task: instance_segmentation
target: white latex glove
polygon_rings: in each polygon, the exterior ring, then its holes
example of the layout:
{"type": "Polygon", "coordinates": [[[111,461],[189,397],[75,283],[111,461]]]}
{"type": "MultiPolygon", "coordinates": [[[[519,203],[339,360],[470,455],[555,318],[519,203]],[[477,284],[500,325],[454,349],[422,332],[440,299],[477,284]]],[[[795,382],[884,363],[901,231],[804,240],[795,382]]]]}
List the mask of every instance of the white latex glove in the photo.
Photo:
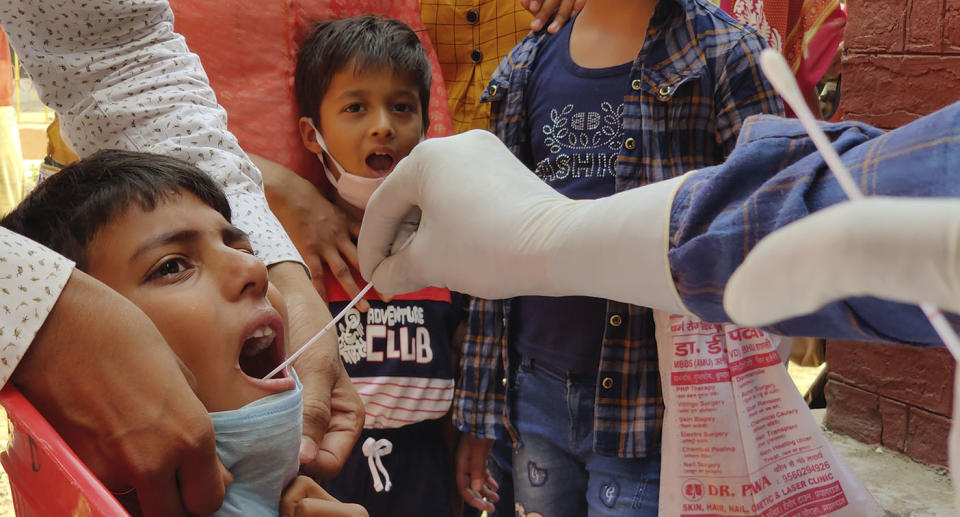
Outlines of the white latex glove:
{"type": "Polygon", "coordinates": [[[932,302],[940,308],[952,312],[960,311],[960,200],[874,197],[833,206],[787,226],[763,239],[751,252],[727,283],[724,299],[725,312],[737,323],[749,326],[763,325],[810,313],[830,302],[849,297],[870,296],[906,303],[932,302]]]}
{"type": "Polygon", "coordinates": [[[454,136],[427,140],[417,146],[374,193],[367,206],[359,238],[360,271],[384,295],[415,291],[431,284],[486,298],[505,298],[520,295],[582,295],[599,297],[680,312],[666,260],[666,232],[671,200],[681,177],[596,200],[574,201],[559,194],[528,170],[493,134],[477,130],[454,136]],[[412,230],[418,232],[407,248],[396,252],[412,230]],[[419,228],[414,206],[420,208],[419,228]]]}

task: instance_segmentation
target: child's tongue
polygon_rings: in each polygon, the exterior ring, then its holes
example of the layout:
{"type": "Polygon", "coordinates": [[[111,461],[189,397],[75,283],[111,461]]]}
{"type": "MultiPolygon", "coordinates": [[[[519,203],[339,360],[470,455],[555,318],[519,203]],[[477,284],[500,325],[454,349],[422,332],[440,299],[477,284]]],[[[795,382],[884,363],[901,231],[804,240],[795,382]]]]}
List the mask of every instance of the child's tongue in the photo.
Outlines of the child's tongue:
{"type": "Polygon", "coordinates": [[[387,172],[392,166],[394,161],[392,157],[386,154],[372,154],[366,158],[366,164],[372,169],[379,172],[387,172]]]}

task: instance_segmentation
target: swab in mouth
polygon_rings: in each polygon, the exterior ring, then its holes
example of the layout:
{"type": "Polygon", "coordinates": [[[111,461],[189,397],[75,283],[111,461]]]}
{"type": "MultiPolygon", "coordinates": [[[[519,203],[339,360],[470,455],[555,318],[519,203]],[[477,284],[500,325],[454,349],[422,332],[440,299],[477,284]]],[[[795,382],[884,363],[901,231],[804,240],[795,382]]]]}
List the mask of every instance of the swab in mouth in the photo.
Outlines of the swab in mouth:
{"type": "MultiPolygon", "coordinates": [[[[349,310],[355,306],[366,294],[374,286],[371,281],[326,325],[300,348],[274,369],[261,378],[265,379],[269,379],[285,368],[303,353],[307,349],[316,342],[331,328],[345,316],[349,310]]],[[[408,246],[412,241],[417,232],[409,234],[406,240],[397,251],[398,253],[408,246]]]]}
{"type": "Polygon", "coordinates": [[[273,329],[266,325],[254,330],[252,334],[242,343],[238,361],[238,365],[243,373],[254,378],[259,378],[267,371],[275,366],[282,357],[282,353],[277,346],[277,336],[273,329]]]}

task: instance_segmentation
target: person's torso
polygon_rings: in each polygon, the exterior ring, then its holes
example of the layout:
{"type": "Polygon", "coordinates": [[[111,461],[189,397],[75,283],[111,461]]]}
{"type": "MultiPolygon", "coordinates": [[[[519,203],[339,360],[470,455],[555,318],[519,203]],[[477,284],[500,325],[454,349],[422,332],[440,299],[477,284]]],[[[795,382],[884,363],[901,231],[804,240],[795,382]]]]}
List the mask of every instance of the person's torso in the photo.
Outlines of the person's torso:
{"type": "MultiPolygon", "coordinates": [[[[338,343],[341,358],[365,405],[365,428],[394,428],[443,416],[449,409],[453,395],[452,338],[460,317],[452,302],[450,291],[439,288],[428,288],[417,292],[397,296],[389,302],[383,302],[373,290],[365,297],[371,307],[366,313],[352,307],[337,325],[338,343]]],[[[351,299],[328,271],[324,278],[331,314],[337,315],[351,299]]],[[[358,275],[354,274],[359,286],[365,285],[358,275]]]]}
{"type": "MultiPolygon", "coordinates": [[[[553,37],[545,40],[539,51],[536,67],[531,74],[525,92],[531,154],[535,172],[542,180],[562,194],[574,199],[593,199],[614,194],[617,161],[622,139],[623,85],[629,82],[632,62],[604,68],[585,68],[576,64],[570,56],[569,44],[573,20],[553,37]]],[[[606,300],[584,296],[556,297],[526,296],[515,299],[512,305],[511,340],[522,354],[559,369],[596,374],[605,324],[606,300]]],[[[584,264],[584,268],[603,267],[599,264],[584,264]]]]}
{"type": "MultiPolygon", "coordinates": [[[[754,70],[759,75],[755,59],[728,64],[727,59],[733,51],[743,55],[746,40],[751,52],[761,44],[756,31],[736,21],[717,7],[700,0],[661,0],[651,21],[648,35],[637,55],[628,80],[620,83],[623,106],[622,138],[619,143],[615,188],[618,192],[681,175],[691,170],[721,162],[732,148],[743,119],[754,113],[783,111],[775,92],[763,79],[739,86],[753,92],[754,100],[736,105],[726,90],[739,87],[731,82],[754,70]],[[751,69],[739,70],[748,64],[751,69]]],[[[491,130],[525,163],[533,167],[526,96],[527,86],[541,63],[540,55],[547,43],[558,38],[543,31],[526,37],[497,68],[481,100],[491,103],[491,130]]]]}

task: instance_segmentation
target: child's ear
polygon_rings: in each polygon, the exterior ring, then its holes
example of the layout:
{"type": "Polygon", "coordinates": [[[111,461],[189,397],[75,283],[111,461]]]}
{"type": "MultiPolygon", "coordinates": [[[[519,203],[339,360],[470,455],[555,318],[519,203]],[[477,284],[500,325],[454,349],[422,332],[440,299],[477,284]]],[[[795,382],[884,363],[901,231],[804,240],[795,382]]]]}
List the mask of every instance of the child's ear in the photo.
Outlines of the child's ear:
{"type": "Polygon", "coordinates": [[[323,149],[317,141],[317,134],[318,130],[309,117],[300,117],[298,124],[299,131],[302,143],[304,147],[313,153],[319,155],[323,154],[323,149]]]}

